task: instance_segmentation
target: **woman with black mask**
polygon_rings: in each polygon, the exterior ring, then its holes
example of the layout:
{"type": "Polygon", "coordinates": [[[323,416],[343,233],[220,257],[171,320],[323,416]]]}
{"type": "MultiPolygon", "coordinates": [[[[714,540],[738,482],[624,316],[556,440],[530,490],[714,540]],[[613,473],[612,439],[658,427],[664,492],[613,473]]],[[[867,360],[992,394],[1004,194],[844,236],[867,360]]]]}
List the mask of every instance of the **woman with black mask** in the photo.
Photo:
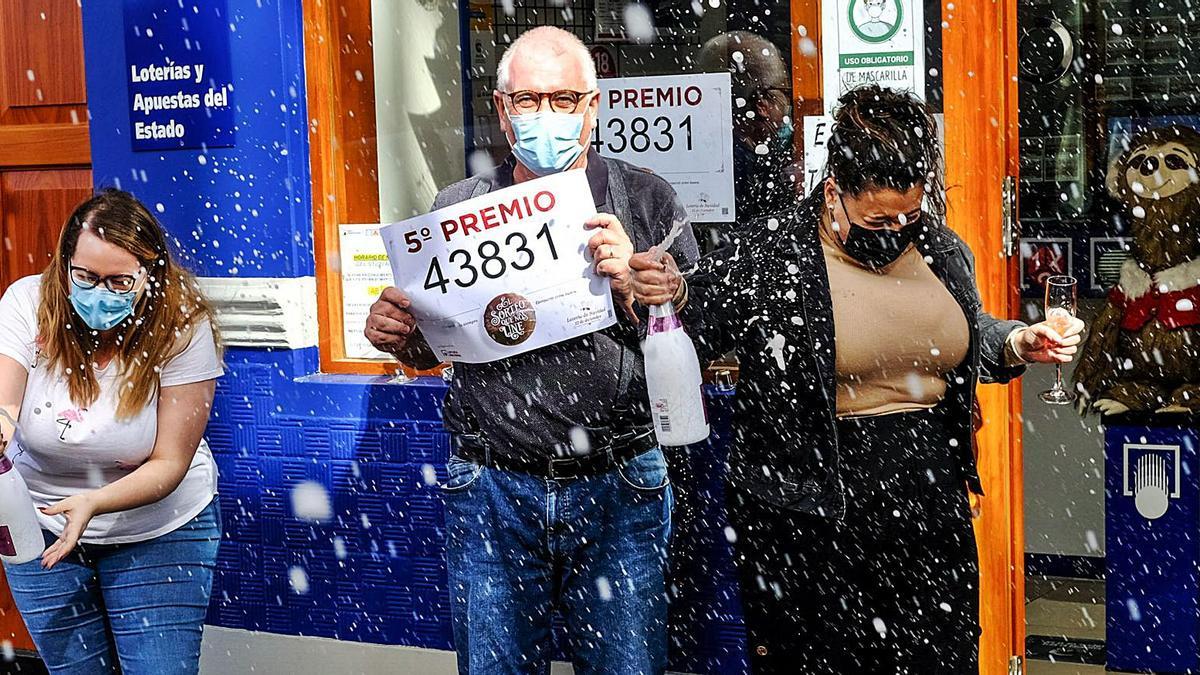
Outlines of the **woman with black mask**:
{"type": "Polygon", "coordinates": [[[908,673],[961,675],[978,671],[978,565],[967,492],[982,492],[970,443],[976,381],[1003,382],[1020,375],[1027,362],[1066,363],[1075,353],[1083,323],[1076,320],[1062,336],[1043,323],[1032,326],[993,317],[982,311],[969,249],[944,223],[940,146],[928,107],[911,95],[871,86],[849,92],[840,100],[828,149],[827,179],[793,212],[766,220],[730,249],[708,256],[685,280],[670,258],[640,253],[631,260],[636,298],[644,304],[691,302],[703,317],[696,340],[703,359],[736,349],[740,371],[728,468],[728,500],[753,672],[823,674],[908,673]]]}

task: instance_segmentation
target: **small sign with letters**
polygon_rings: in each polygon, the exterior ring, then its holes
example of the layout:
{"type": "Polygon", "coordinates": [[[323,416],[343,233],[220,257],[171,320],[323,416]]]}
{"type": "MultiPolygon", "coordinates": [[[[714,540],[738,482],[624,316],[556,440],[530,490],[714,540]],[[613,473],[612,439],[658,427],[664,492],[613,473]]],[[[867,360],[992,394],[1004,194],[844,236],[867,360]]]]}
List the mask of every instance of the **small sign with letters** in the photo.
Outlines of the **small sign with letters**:
{"type": "Polygon", "coordinates": [[[185,4],[176,0],[123,0],[124,35],[130,116],[131,149],[138,151],[230,147],[235,143],[236,123],[233,96],[234,86],[229,38],[231,20],[225,0],[185,4]]]}

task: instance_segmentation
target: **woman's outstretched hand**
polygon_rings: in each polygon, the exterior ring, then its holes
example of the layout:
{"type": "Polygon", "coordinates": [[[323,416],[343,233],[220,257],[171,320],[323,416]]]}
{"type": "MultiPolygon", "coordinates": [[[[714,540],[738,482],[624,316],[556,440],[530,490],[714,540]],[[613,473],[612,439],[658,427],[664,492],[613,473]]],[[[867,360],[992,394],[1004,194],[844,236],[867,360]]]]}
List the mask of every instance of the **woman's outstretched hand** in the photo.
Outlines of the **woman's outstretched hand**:
{"type": "Polygon", "coordinates": [[[42,553],[41,562],[44,569],[51,569],[74,550],[79,540],[97,511],[90,493],[81,493],[67,498],[51,506],[41,508],[41,512],[46,515],[64,515],[67,521],[65,528],[57,540],[42,553]]]}
{"type": "Polygon", "coordinates": [[[1073,358],[1082,339],[1081,334],[1084,328],[1084,322],[1072,316],[1065,325],[1057,325],[1058,330],[1048,322],[1042,322],[1019,330],[1012,340],[1013,351],[1025,362],[1058,364],[1069,363],[1073,358]]]}
{"type": "Polygon", "coordinates": [[[655,247],[648,251],[634,254],[629,261],[629,267],[632,273],[632,284],[634,299],[644,306],[657,306],[681,298],[683,287],[683,277],[673,257],[668,253],[659,253],[655,247]]]}

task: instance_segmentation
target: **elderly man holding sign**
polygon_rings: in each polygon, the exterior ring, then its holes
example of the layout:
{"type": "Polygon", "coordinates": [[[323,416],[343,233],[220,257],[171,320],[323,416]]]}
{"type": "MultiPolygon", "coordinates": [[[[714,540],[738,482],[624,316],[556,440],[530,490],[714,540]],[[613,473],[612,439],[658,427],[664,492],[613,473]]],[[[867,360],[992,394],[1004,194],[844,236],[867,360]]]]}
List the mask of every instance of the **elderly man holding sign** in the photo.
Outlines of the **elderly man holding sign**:
{"type": "Polygon", "coordinates": [[[454,635],[461,673],[547,672],[552,650],[551,629],[554,611],[563,613],[576,672],[660,673],[666,666],[666,589],[664,580],[672,500],[663,453],[654,440],[647,400],[638,321],[633,312],[628,258],[683,228],[670,250],[674,257],[694,262],[698,249],[682,206],[666,180],[587,150],[598,110],[596,74],[588,50],[573,34],[544,26],[525,33],[511,45],[499,64],[494,101],[513,154],[493,175],[475,177],[443,189],[429,214],[384,229],[397,282],[372,308],[365,334],[375,346],[420,369],[453,360],[455,377],[445,402],[444,419],[455,440],[444,484],[454,635]]]}

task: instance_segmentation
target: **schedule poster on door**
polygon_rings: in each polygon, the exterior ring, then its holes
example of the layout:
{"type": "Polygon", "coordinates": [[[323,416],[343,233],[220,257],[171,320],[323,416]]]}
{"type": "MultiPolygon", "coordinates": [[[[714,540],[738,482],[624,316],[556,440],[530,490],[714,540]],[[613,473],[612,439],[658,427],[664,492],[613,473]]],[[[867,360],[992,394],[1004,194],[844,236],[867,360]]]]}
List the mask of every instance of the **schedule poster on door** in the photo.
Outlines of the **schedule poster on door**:
{"type": "Polygon", "coordinates": [[[662,176],[676,190],[692,222],[726,222],[735,220],[732,124],[729,73],[601,79],[599,85],[601,98],[593,145],[601,155],[624,160],[662,176]]]}
{"type": "Polygon", "coordinates": [[[385,247],[379,233],[381,224],[340,224],[339,229],[340,275],[342,290],[342,311],[343,335],[347,359],[394,360],[391,356],[374,348],[366,338],[364,332],[371,305],[376,301],[383,290],[392,285],[392,272],[385,247]]]}
{"type": "Polygon", "coordinates": [[[912,91],[924,99],[925,89],[924,25],[923,0],[836,0],[822,3],[822,50],[825,112],[831,112],[844,92],[865,85],[872,84],[903,91],[912,91]]]}

